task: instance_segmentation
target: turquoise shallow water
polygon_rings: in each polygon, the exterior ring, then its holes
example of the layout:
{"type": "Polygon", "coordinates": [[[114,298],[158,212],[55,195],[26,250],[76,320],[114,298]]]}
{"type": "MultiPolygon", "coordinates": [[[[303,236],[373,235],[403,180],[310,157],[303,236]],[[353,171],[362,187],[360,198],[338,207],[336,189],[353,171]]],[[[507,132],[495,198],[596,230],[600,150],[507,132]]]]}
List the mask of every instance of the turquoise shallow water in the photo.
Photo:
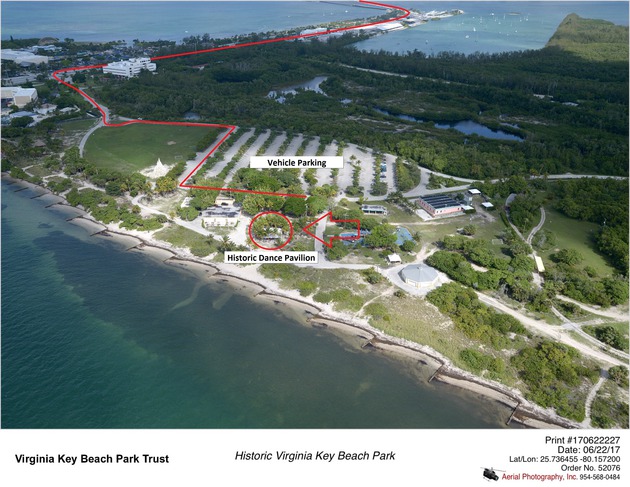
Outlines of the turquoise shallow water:
{"type": "Polygon", "coordinates": [[[53,36],[61,39],[70,37],[78,41],[100,41],[123,40],[130,42],[134,39],[153,40],[159,39],[180,41],[184,37],[209,33],[211,37],[220,38],[234,35],[285,29],[339,20],[356,19],[375,15],[375,10],[315,2],[262,2],[256,1],[240,2],[155,1],[65,2],[6,2],[2,1],[2,39],[53,36]]]}
{"type": "Polygon", "coordinates": [[[327,332],[299,324],[273,306],[236,294],[222,283],[209,283],[136,252],[124,252],[125,247],[106,238],[89,237],[87,231],[64,221],[69,215],[62,210],[45,209],[45,198],[31,199],[32,190],[13,192],[19,187],[2,183],[2,428],[489,428],[502,427],[510,411],[464,391],[415,379],[401,363],[351,345],[327,332]]]}
{"type": "Polygon", "coordinates": [[[628,25],[628,2],[611,2],[603,1],[591,2],[571,1],[465,2],[450,1],[448,2],[402,2],[397,5],[424,11],[462,9],[464,14],[430,22],[414,28],[394,32],[366,40],[356,44],[357,48],[364,50],[382,50],[401,53],[417,50],[432,56],[444,51],[450,51],[468,54],[477,52],[494,53],[543,48],[563,19],[570,13],[576,13],[582,17],[607,20],[620,25],[628,25]]]}

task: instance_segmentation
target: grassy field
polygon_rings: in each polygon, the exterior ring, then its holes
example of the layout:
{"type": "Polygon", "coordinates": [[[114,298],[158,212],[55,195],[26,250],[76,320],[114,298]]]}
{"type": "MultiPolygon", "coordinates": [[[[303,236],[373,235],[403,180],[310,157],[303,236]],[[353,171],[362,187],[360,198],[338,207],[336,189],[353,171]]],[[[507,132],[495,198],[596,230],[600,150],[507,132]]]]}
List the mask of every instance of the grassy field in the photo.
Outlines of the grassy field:
{"type": "Polygon", "coordinates": [[[332,303],[335,309],[358,312],[366,302],[390,291],[392,287],[390,283],[385,280],[378,284],[369,285],[360,272],[346,269],[327,269],[301,268],[284,264],[263,264],[260,268],[261,273],[267,277],[279,280],[282,288],[289,289],[296,289],[304,296],[313,295],[315,301],[326,303],[332,303]]]}
{"type": "Polygon", "coordinates": [[[36,177],[41,177],[39,178],[52,174],[51,170],[41,165],[38,165],[31,167],[26,171],[36,177]]]}
{"type": "Polygon", "coordinates": [[[158,158],[166,165],[174,164],[187,158],[191,153],[195,153],[195,148],[198,142],[211,130],[219,134],[218,130],[199,127],[169,126],[159,126],[136,124],[128,126],[115,128],[101,128],[95,131],[89,138],[85,147],[85,157],[88,161],[97,166],[115,169],[125,172],[131,172],[140,170],[155,164],[158,158]]]}
{"type": "MultiPolygon", "coordinates": [[[[385,201],[366,201],[365,204],[383,206],[388,209],[388,217],[380,217],[376,215],[369,215],[378,219],[385,219],[393,224],[409,223],[418,222],[420,218],[414,213],[408,213],[395,205],[385,201]]],[[[353,208],[352,202],[349,206],[353,208]]],[[[358,204],[355,207],[360,208],[358,204]]]]}
{"type": "Polygon", "coordinates": [[[188,229],[175,224],[171,224],[155,234],[155,238],[166,241],[179,248],[189,248],[194,255],[199,257],[203,257],[208,255],[216,250],[216,244],[211,237],[207,237],[188,229]]]}
{"type": "Polygon", "coordinates": [[[59,127],[63,130],[65,135],[70,136],[78,133],[83,134],[98,122],[98,120],[93,118],[88,119],[74,120],[60,122],[59,127]]]}
{"type": "Polygon", "coordinates": [[[553,233],[556,238],[556,244],[554,248],[539,253],[545,262],[549,262],[550,255],[563,248],[577,250],[584,258],[581,266],[591,266],[598,271],[599,276],[607,276],[612,275],[613,269],[600,254],[596,253],[593,241],[593,238],[598,228],[597,224],[581,221],[567,217],[556,211],[551,209],[545,208],[546,212],[546,220],[543,228],[553,233]]]}
{"type": "Polygon", "coordinates": [[[87,131],[98,123],[98,119],[91,118],[87,119],[71,120],[68,121],[60,122],[58,126],[60,130],[60,135],[62,135],[64,147],[70,148],[68,147],[78,146],[82,138],[87,131]]]}
{"type": "MultiPolygon", "coordinates": [[[[391,297],[387,299],[380,299],[375,301],[386,306],[389,313],[383,317],[373,318],[369,321],[373,326],[392,336],[403,338],[418,343],[426,345],[450,358],[456,366],[469,369],[460,357],[460,351],[469,348],[478,348],[478,344],[470,340],[460,331],[456,329],[450,319],[424,300],[416,297],[408,296],[404,298],[391,297]]],[[[505,360],[506,368],[499,378],[503,383],[513,386],[518,381],[515,372],[509,365],[509,356],[502,356],[503,352],[492,352],[505,360]]],[[[524,344],[518,344],[514,342],[515,350],[524,344]]],[[[491,352],[488,350],[479,350],[485,353],[491,352]]]]}

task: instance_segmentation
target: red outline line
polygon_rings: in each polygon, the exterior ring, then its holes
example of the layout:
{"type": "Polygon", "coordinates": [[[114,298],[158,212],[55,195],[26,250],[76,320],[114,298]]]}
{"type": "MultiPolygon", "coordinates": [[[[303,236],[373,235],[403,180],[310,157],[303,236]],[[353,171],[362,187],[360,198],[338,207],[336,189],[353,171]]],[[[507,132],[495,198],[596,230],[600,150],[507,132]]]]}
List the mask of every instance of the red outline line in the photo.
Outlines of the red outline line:
{"type": "MultiPolygon", "coordinates": [[[[240,192],[246,193],[301,198],[306,198],[306,195],[296,194],[288,194],[229,188],[224,188],[188,185],[184,184],[188,179],[192,177],[214,152],[232,133],[237,127],[233,125],[187,122],[174,122],[143,120],[136,119],[114,124],[108,122],[106,113],[96,101],[79,88],[60,79],[57,75],[61,73],[102,68],[108,64],[72,67],[55,71],[52,75],[55,80],[77,92],[87,100],[101,113],[104,126],[113,127],[120,127],[133,124],[167,125],[214,127],[229,129],[219,142],[215,144],[199,163],[182,181],[178,186],[182,188],[240,192]]],[[[405,18],[410,15],[410,11],[404,8],[382,3],[365,0],[359,0],[359,3],[369,4],[405,12],[404,14],[393,18],[355,26],[332,29],[323,32],[295,35],[238,44],[232,44],[209,49],[152,57],[151,61],[167,59],[239,48],[285,41],[295,40],[303,38],[319,36],[362,28],[391,22],[405,18]]]]}

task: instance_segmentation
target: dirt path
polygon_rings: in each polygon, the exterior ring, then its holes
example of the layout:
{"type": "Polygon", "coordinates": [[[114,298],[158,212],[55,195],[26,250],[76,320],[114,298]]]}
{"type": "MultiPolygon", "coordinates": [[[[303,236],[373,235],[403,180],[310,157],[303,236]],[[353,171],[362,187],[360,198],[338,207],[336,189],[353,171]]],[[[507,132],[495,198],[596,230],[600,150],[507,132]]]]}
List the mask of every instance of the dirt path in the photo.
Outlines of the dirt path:
{"type": "Polygon", "coordinates": [[[574,339],[563,329],[529,317],[516,310],[513,309],[496,299],[486,295],[480,292],[476,292],[480,301],[494,308],[503,313],[508,314],[516,319],[529,329],[535,331],[540,334],[561,342],[578,350],[585,355],[593,358],[607,365],[627,365],[627,361],[624,361],[611,356],[600,350],[592,348],[574,339]]]}
{"type": "Polygon", "coordinates": [[[591,388],[585,402],[585,420],[581,423],[584,428],[591,428],[591,412],[592,404],[595,398],[597,392],[605,382],[606,378],[602,375],[599,379],[597,383],[591,388]]]}
{"type": "Polygon", "coordinates": [[[565,296],[561,295],[557,295],[556,297],[564,301],[569,302],[578,306],[584,310],[590,313],[622,321],[623,322],[627,322],[630,317],[628,311],[618,310],[611,308],[605,310],[603,309],[592,307],[580,302],[565,296]]]}

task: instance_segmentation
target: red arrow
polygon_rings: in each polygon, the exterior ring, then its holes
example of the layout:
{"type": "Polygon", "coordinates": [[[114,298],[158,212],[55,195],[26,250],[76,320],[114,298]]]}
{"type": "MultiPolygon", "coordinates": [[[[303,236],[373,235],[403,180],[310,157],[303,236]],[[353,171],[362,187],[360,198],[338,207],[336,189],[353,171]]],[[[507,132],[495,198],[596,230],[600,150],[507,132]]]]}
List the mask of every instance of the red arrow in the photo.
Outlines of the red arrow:
{"type": "Polygon", "coordinates": [[[356,240],[361,238],[360,225],[360,220],[350,219],[334,220],[332,215],[332,211],[329,211],[315,221],[306,226],[302,230],[309,235],[322,243],[328,247],[332,249],[333,240],[337,239],[340,240],[356,240]],[[317,224],[328,216],[331,223],[340,223],[351,222],[356,223],[357,227],[357,235],[349,236],[336,236],[330,237],[329,242],[325,241],[309,231],[308,229],[317,224]]]}

